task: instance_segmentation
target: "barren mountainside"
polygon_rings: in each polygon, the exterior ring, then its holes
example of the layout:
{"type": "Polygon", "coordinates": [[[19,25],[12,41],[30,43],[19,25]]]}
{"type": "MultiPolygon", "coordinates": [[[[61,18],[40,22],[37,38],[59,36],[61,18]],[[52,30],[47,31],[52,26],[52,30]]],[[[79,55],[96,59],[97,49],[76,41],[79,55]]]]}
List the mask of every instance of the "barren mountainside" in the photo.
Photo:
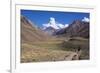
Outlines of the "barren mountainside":
{"type": "Polygon", "coordinates": [[[30,42],[41,41],[43,41],[49,38],[47,34],[33,24],[32,23],[32,22],[25,17],[23,16],[21,16],[21,36],[22,42],[28,42],[26,43],[30,42]]]}

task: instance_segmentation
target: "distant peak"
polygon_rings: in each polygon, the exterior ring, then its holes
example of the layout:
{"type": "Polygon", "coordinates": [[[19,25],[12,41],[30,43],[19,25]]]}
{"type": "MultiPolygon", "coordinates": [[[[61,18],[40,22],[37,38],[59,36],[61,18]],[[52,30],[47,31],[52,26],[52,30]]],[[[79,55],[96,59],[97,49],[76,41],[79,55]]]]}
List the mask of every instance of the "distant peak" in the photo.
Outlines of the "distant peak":
{"type": "Polygon", "coordinates": [[[49,20],[49,22],[45,24],[43,24],[43,29],[45,29],[49,27],[51,27],[55,29],[61,29],[69,26],[67,25],[69,24],[64,24],[60,23],[57,21],[56,20],[54,17],[50,17],[49,20]]]}

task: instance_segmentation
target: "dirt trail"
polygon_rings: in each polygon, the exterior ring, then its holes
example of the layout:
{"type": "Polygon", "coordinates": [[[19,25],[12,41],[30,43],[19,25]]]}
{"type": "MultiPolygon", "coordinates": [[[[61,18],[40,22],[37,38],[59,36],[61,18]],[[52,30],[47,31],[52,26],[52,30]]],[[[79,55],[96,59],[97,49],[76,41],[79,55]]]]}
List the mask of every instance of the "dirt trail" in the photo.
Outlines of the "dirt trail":
{"type": "Polygon", "coordinates": [[[66,56],[65,56],[64,60],[79,60],[79,55],[76,53],[71,53],[70,55],[66,56]]]}

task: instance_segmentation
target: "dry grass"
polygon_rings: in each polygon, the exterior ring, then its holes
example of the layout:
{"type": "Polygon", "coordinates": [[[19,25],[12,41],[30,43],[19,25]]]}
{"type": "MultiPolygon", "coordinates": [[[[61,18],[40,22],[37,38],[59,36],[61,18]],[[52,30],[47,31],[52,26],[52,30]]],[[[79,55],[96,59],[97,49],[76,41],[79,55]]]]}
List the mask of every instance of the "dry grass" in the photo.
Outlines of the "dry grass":
{"type": "MultiPolygon", "coordinates": [[[[21,61],[22,63],[33,62],[37,62],[52,61],[62,61],[66,59],[64,59],[66,55],[67,56],[68,56],[74,53],[75,53],[75,51],[79,45],[82,49],[82,54],[80,58],[83,59],[89,59],[89,41],[87,40],[73,40],[64,42],[63,40],[59,40],[55,39],[57,40],[53,39],[55,40],[51,39],[53,40],[39,42],[35,42],[30,44],[28,43],[22,43],[21,46],[21,61]]],[[[69,60],[71,60],[70,57],[69,60]]]]}
{"type": "Polygon", "coordinates": [[[22,44],[22,48],[21,57],[21,62],[26,62],[24,63],[29,62],[33,62],[46,61],[59,61],[64,60],[64,58],[65,56],[70,54],[74,52],[60,50],[47,49],[38,47],[39,46],[34,46],[27,44],[22,44]]]}

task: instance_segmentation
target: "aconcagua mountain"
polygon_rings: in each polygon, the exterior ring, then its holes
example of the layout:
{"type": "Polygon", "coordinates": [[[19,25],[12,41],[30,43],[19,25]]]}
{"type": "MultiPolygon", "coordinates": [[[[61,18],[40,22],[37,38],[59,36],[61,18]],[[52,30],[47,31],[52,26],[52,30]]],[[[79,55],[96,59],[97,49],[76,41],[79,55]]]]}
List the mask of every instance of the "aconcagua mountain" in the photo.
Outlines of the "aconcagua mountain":
{"type": "Polygon", "coordinates": [[[56,34],[54,33],[60,30],[61,29],[68,27],[68,24],[62,24],[57,21],[56,20],[54,17],[50,17],[48,23],[44,24],[43,25],[43,30],[47,33],[51,35],[52,35],[56,34]]]}

